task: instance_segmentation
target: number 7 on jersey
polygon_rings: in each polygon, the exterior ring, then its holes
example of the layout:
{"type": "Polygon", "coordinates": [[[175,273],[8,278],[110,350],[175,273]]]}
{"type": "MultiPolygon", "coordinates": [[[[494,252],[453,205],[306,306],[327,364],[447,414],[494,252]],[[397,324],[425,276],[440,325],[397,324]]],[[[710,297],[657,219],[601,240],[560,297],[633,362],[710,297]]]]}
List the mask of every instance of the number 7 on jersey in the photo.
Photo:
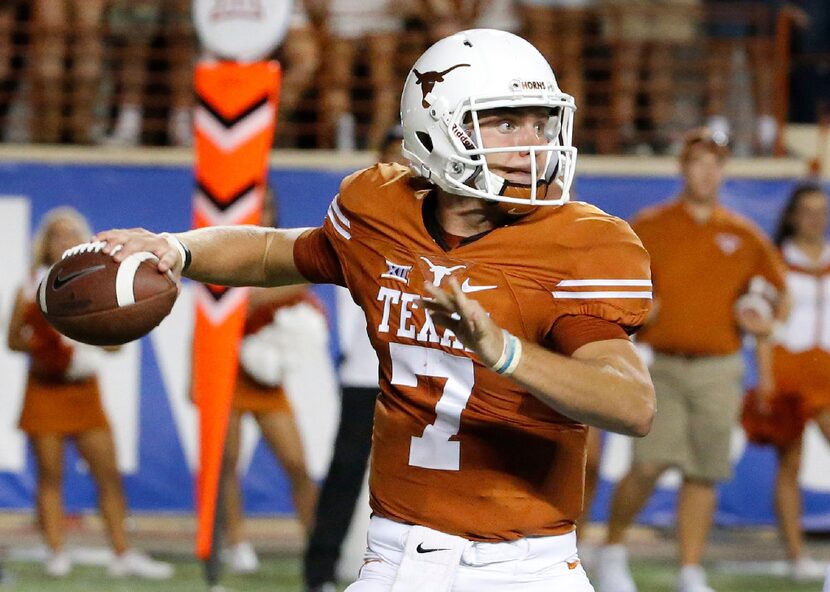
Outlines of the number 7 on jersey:
{"type": "Polygon", "coordinates": [[[417,388],[417,377],[422,376],[448,379],[436,406],[436,421],[426,426],[422,435],[411,437],[409,465],[430,469],[460,471],[460,442],[449,440],[459,432],[461,415],[471,395],[474,383],[474,364],[471,358],[452,355],[441,350],[419,346],[390,343],[389,348],[392,365],[392,384],[417,388]]]}

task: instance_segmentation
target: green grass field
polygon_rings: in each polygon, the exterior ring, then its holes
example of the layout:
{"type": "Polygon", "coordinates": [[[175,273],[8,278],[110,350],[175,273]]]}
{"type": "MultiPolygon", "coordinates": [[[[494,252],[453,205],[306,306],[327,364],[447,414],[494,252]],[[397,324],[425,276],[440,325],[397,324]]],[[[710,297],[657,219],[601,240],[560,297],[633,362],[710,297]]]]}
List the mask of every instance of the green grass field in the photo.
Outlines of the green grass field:
{"type": "MultiPolygon", "coordinates": [[[[195,592],[208,590],[202,579],[202,568],[199,563],[169,557],[178,566],[174,580],[163,582],[152,582],[137,580],[113,580],[107,577],[105,569],[101,567],[76,567],[68,578],[57,580],[45,576],[39,564],[25,563],[9,563],[6,570],[14,576],[15,582],[11,585],[0,587],[1,591],[38,592],[195,592]]],[[[273,557],[262,557],[262,568],[258,574],[247,576],[225,575],[222,580],[223,589],[227,592],[300,592],[300,562],[295,558],[273,557]]],[[[818,592],[821,588],[821,583],[795,584],[786,579],[770,576],[741,576],[722,574],[713,571],[710,575],[710,584],[719,592],[818,592]]],[[[633,563],[635,578],[642,592],[674,592],[675,567],[664,562],[641,562],[633,563]]]]}

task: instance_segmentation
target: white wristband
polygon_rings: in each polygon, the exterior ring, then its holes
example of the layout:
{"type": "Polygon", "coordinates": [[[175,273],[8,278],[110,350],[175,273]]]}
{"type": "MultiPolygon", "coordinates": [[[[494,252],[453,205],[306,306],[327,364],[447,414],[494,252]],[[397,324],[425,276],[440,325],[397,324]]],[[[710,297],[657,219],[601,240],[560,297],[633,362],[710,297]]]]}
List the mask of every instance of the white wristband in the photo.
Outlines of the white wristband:
{"type": "Polygon", "coordinates": [[[518,366],[522,355],[522,347],[521,340],[507,331],[503,329],[503,350],[500,358],[490,367],[497,373],[508,376],[512,375],[518,366]]]}

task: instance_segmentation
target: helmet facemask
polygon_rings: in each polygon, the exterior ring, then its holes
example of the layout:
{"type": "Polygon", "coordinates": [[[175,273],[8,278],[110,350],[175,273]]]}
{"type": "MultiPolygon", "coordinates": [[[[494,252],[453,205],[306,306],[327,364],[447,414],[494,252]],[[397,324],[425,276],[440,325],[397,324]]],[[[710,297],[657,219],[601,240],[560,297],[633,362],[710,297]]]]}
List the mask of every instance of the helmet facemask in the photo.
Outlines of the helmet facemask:
{"type": "Polygon", "coordinates": [[[537,98],[518,102],[514,97],[494,98],[486,100],[471,99],[457,108],[445,120],[456,153],[448,158],[448,169],[443,179],[449,186],[446,190],[455,194],[472,196],[513,205],[504,210],[512,214],[527,213],[529,207],[541,205],[560,205],[568,200],[570,187],[573,179],[576,151],[571,145],[574,106],[572,97],[561,95],[559,99],[542,103],[537,98]],[[523,107],[543,107],[551,110],[544,132],[548,144],[508,146],[487,146],[481,134],[480,118],[490,111],[504,108],[519,109],[523,107]],[[531,183],[524,183],[508,180],[492,171],[487,161],[488,155],[517,152],[528,153],[531,183]]]}

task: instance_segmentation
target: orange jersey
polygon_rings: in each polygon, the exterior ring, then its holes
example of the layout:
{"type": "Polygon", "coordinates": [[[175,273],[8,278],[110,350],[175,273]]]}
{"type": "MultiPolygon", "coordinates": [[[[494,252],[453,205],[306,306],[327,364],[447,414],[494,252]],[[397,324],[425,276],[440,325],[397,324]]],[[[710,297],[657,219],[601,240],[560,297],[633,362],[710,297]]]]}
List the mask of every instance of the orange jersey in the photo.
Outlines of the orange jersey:
{"type": "Polygon", "coordinates": [[[741,338],[734,316],[734,302],[746,291],[751,278],[760,275],[781,290],[784,286],[784,269],[774,247],[752,223],[723,207],[716,207],[710,219],[702,223],[697,222],[678,199],[649,209],[638,215],[632,225],[651,256],[655,295],[659,303],[653,321],[637,335],[639,339],[662,352],[697,355],[722,355],[734,352],[740,348],[741,338]]]}
{"type": "MultiPolygon", "coordinates": [[[[298,240],[294,260],[307,278],[345,284],[367,316],[369,337],[379,357],[381,393],[376,408],[370,481],[372,511],[399,522],[423,525],[473,540],[496,541],[569,532],[581,510],[584,480],[586,426],[554,412],[513,381],[481,365],[450,331],[437,327],[420,303],[426,281],[445,287],[449,277],[456,278],[464,292],[481,303],[499,325],[525,340],[562,351],[564,341],[574,348],[573,338],[560,339],[556,328],[582,316],[615,328],[603,334],[624,338],[644,322],[649,310],[651,293],[648,254],[626,223],[589,205],[577,202],[542,209],[445,252],[428,230],[427,202],[411,187],[408,170],[396,165],[377,165],[345,179],[323,226],[298,240]]],[[[583,343],[599,335],[589,319],[583,343]]]]}

